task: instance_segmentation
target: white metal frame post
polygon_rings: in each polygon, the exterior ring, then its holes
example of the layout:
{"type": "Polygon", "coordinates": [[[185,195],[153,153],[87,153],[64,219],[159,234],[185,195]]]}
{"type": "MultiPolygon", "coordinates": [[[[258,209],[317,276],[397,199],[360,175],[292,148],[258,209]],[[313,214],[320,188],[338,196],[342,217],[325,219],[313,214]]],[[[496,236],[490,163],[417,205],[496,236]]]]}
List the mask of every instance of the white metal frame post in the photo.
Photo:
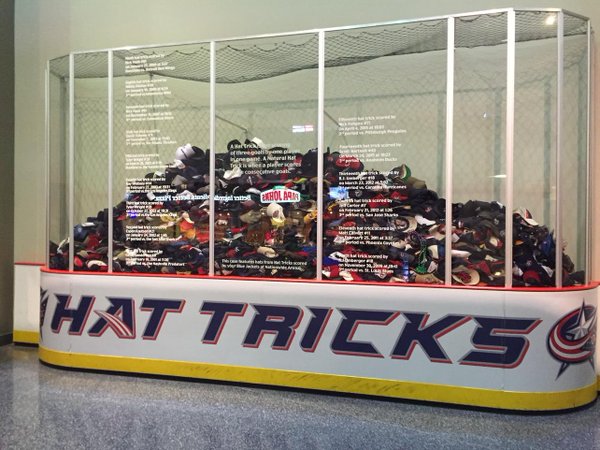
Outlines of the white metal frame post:
{"type": "Polygon", "coordinates": [[[325,75],[325,31],[319,31],[318,36],[319,45],[318,46],[318,106],[317,129],[318,141],[318,164],[317,169],[318,173],[317,198],[317,229],[316,262],[316,280],[322,280],[323,244],[323,198],[324,160],[323,162],[324,152],[324,111],[325,107],[324,102],[325,95],[324,91],[325,87],[324,83],[325,75]]]}
{"type": "Polygon", "coordinates": [[[69,59],[69,133],[68,156],[69,165],[68,182],[68,199],[69,203],[68,207],[69,241],[69,260],[68,267],[69,271],[73,271],[74,267],[74,251],[75,247],[74,242],[74,150],[74,95],[75,97],[74,88],[75,69],[74,64],[74,54],[70,52],[69,59]]]}
{"type": "Polygon", "coordinates": [[[453,125],[454,103],[454,74],[455,40],[455,17],[449,17],[447,23],[447,83],[446,90],[447,94],[446,113],[446,139],[445,162],[445,172],[446,178],[445,187],[446,203],[445,222],[446,226],[445,231],[445,285],[452,285],[452,238],[453,234],[452,225],[453,178],[453,125]]]}
{"type": "Polygon", "coordinates": [[[44,258],[46,267],[50,267],[50,261],[49,257],[50,253],[50,185],[50,106],[50,83],[49,79],[50,75],[50,63],[48,60],[45,70],[45,144],[44,148],[45,154],[45,163],[46,165],[44,175],[45,179],[44,180],[46,200],[46,208],[45,215],[46,219],[45,234],[45,258],[44,258]]]}
{"type": "Polygon", "coordinates": [[[557,95],[556,118],[556,186],[555,191],[556,201],[555,212],[556,210],[555,225],[555,273],[556,287],[561,288],[563,283],[562,276],[562,251],[563,243],[562,234],[561,175],[562,144],[563,128],[562,120],[563,112],[563,91],[564,69],[564,12],[560,10],[557,14],[557,95]]]}
{"type": "Polygon", "coordinates": [[[209,180],[210,178],[209,197],[209,276],[215,276],[215,241],[214,237],[215,227],[215,187],[216,177],[215,173],[216,141],[216,94],[216,41],[210,41],[210,92],[209,96],[210,110],[210,122],[209,126],[210,134],[209,141],[210,149],[209,180]]]}
{"type": "Polygon", "coordinates": [[[591,155],[592,129],[591,131],[592,107],[592,61],[592,32],[590,20],[587,20],[587,84],[586,88],[587,92],[586,131],[586,217],[585,225],[586,227],[585,248],[585,285],[589,284],[591,279],[591,271],[592,267],[591,256],[592,241],[591,234],[591,210],[592,206],[591,197],[591,191],[592,187],[591,178],[593,161],[591,155]]]}
{"type": "Polygon", "coordinates": [[[107,255],[108,273],[113,273],[113,237],[114,233],[113,212],[113,140],[113,107],[114,103],[113,92],[113,51],[109,50],[107,54],[108,60],[108,106],[108,144],[107,148],[108,152],[108,185],[107,199],[108,203],[107,212],[108,217],[104,219],[108,221],[108,250],[107,255]]]}
{"type": "Polygon", "coordinates": [[[506,100],[506,163],[505,208],[505,287],[509,288],[512,287],[513,245],[513,225],[512,214],[513,210],[514,170],[514,140],[515,108],[515,83],[516,51],[516,14],[514,10],[509,10],[507,17],[507,47],[506,100]]]}

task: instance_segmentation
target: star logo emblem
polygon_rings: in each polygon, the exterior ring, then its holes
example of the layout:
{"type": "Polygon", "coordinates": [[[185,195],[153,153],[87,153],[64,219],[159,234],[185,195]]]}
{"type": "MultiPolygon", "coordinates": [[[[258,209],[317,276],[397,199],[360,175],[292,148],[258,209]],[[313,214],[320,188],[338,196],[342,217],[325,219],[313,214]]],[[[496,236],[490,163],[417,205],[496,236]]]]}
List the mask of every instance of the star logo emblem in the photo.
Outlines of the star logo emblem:
{"type": "Polygon", "coordinates": [[[596,334],[596,308],[591,305],[586,305],[584,300],[580,307],[568,313],[559,320],[551,329],[548,336],[548,349],[552,357],[561,363],[557,376],[558,379],[571,365],[583,363],[587,361],[594,367],[594,361],[596,334]]]}

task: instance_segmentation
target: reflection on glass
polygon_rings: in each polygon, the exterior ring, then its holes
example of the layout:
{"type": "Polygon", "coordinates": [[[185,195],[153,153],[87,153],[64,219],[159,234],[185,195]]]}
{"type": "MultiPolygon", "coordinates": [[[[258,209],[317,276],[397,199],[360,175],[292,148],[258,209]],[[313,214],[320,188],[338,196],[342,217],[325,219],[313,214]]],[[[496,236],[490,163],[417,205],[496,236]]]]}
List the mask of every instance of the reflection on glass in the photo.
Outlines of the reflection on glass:
{"type": "MultiPolygon", "coordinates": [[[[556,284],[556,241],[555,226],[557,222],[557,112],[558,26],[556,13],[518,12],[516,16],[516,75],[515,108],[514,195],[513,229],[514,241],[513,286],[551,286],[556,284]]],[[[586,101],[581,99],[586,86],[579,83],[586,51],[580,48],[587,45],[586,28],[579,20],[565,20],[565,71],[563,89],[561,179],[562,200],[563,285],[583,282],[583,272],[577,273],[584,265],[585,251],[579,251],[585,240],[585,203],[586,193],[585,158],[586,146],[579,120],[585,115],[586,101]],[[579,261],[577,268],[572,261],[579,261]]]]}
{"type": "Polygon", "coordinates": [[[560,177],[562,238],[564,250],[563,257],[563,286],[585,282],[586,258],[586,230],[588,191],[587,187],[588,169],[587,153],[588,53],[587,21],[565,13],[564,18],[564,72],[560,177]]]}
{"type": "Polygon", "coordinates": [[[107,206],[108,183],[106,174],[108,165],[108,52],[74,54],[74,160],[74,171],[73,175],[74,185],[74,228],[73,232],[74,244],[74,253],[73,268],[77,271],[99,271],[104,272],[108,270],[108,230],[109,218],[107,206]]]}
{"type": "Polygon", "coordinates": [[[118,51],[114,53],[114,124],[113,195],[116,205],[113,210],[114,230],[114,271],[203,275],[208,273],[209,243],[209,99],[209,49],[207,45],[187,45],[175,47],[162,47],[133,51],[118,51]]]}
{"type": "Polygon", "coordinates": [[[455,23],[455,40],[454,129],[453,154],[453,213],[452,284],[473,286],[478,285],[505,286],[505,248],[504,244],[505,222],[506,145],[505,140],[506,129],[507,13],[458,18],[455,23]]]}
{"type": "Polygon", "coordinates": [[[446,73],[446,20],[398,26],[367,27],[356,30],[325,33],[325,139],[327,150],[324,156],[323,278],[329,280],[440,284],[444,281],[443,259],[445,234],[443,220],[445,215],[444,172],[446,73]]]}
{"type": "Polygon", "coordinates": [[[314,34],[274,39],[254,39],[218,44],[216,51],[216,138],[215,251],[215,275],[315,279],[316,234],[317,150],[317,83],[318,39],[314,34]]]}
{"type": "Polygon", "coordinates": [[[69,257],[68,192],[68,121],[67,117],[68,109],[68,56],[49,61],[49,84],[47,93],[49,104],[49,159],[48,164],[49,184],[48,201],[49,214],[48,221],[49,235],[48,260],[49,268],[57,270],[68,270],[69,257]]]}

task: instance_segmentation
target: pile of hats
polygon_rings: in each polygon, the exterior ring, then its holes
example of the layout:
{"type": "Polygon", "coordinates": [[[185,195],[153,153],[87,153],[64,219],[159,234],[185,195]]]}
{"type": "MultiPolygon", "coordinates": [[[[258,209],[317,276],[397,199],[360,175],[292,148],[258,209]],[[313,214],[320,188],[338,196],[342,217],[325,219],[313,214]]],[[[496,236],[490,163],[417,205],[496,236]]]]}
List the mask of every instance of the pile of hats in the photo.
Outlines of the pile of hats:
{"type": "MultiPolygon", "coordinates": [[[[316,148],[304,153],[294,153],[282,147],[267,148],[259,138],[242,142],[234,140],[229,143],[226,152],[215,155],[215,212],[210,212],[210,152],[188,144],[176,149],[174,162],[163,171],[146,174],[147,192],[132,191],[113,210],[113,271],[185,274],[208,274],[210,219],[214,220],[215,252],[215,274],[229,276],[315,279],[316,275],[318,156],[316,148]],[[266,194],[275,190],[293,192],[292,200],[277,201],[277,196],[267,199],[266,194]],[[145,238],[143,232],[136,234],[130,230],[150,230],[145,238]],[[131,205],[146,205],[137,209],[131,205]]],[[[323,277],[330,280],[442,284],[445,271],[445,234],[452,232],[452,280],[455,284],[501,286],[505,284],[504,262],[506,210],[497,202],[472,201],[452,204],[452,227],[445,224],[445,200],[429,189],[424,181],[412,176],[410,169],[404,164],[386,172],[364,169],[364,164],[356,157],[328,151],[324,154],[323,277]]],[[[512,214],[514,242],[513,286],[553,286],[555,278],[555,240],[548,228],[537,224],[526,209],[519,209],[512,214]]],[[[104,210],[74,228],[75,270],[107,271],[109,211],[104,210]]],[[[69,244],[67,239],[57,245],[50,243],[50,268],[67,269],[69,244]]],[[[570,257],[563,253],[563,285],[583,284],[584,273],[575,271],[570,257]]]]}
{"type": "MultiPolygon", "coordinates": [[[[211,216],[215,221],[215,271],[216,275],[292,278],[316,278],[316,193],[316,150],[311,150],[309,159],[301,154],[272,158],[269,153],[288,153],[284,148],[263,149],[261,140],[256,139],[242,143],[236,140],[229,143],[227,152],[216,155],[215,214],[210,213],[210,152],[188,144],[177,149],[174,162],[163,171],[146,174],[148,192],[129,192],[126,198],[113,209],[113,272],[142,272],[204,275],[208,273],[210,226],[211,216]],[[297,202],[261,204],[261,192],[281,186],[299,193],[297,202]],[[270,177],[262,177],[259,169],[249,173],[242,170],[245,163],[260,164],[263,159],[272,166],[270,177]],[[149,204],[150,211],[142,214],[131,205],[149,204]],[[143,231],[136,236],[130,230],[146,230],[146,238],[143,231]],[[310,179],[301,175],[301,166],[305,173],[311,173],[310,179]],[[276,167],[280,160],[285,167],[276,167]]],[[[109,211],[105,210],[75,227],[74,238],[75,249],[74,270],[107,271],[109,211]]],[[[60,244],[50,243],[50,268],[65,270],[68,266],[69,240],[65,239],[60,244]]]]}
{"type": "MultiPolygon", "coordinates": [[[[325,179],[329,185],[329,194],[325,201],[323,278],[350,281],[366,281],[435,284],[443,284],[445,276],[446,233],[452,232],[451,271],[453,284],[476,286],[505,286],[505,207],[497,202],[471,201],[452,204],[452,227],[446,226],[446,201],[435,192],[428,189],[424,181],[412,176],[409,168],[404,164],[388,172],[364,171],[362,163],[355,158],[346,157],[341,172],[339,161],[343,156],[327,153],[325,179]]],[[[513,229],[513,255],[512,286],[555,286],[555,240],[548,228],[537,223],[527,209],[521,208],[512,213],[513,229]]],[[[583,271],[574,272],[574,265],[569,256],[563,253],[562,278],[565,286],[584,283],[583,271]]]]}
{"type": "MultiPolygon", "coordinates": [[[[113,272],[143,272],[193,274],[208,274],[209,234],[209,214],[208,189],[209,153],[188,144],[177,149],[174,162],[166,167],[165,171],[150,173],[145,176],[145,185],[152,187],[146,192],[131,192],[112,210],[113,228],[113,272]],[[139,230],[136,237],[130,233],[131,229],[139,230]],[[201,196],[194,192],[207,191],[201,196]],[[140,210],[132,205],[142,205],[140,210]]],[[[88,271],[107,271],[108,254],[108,210],[103,210],[95,217],[88,217],[86,222],[76,225],[74,231],[74,269],[88,271]]],[[[50,242],[50,267],[65,270],[68,266],[69,239],[65,239],[58,245],[50,242]]]]}
{"type": "Polygon", "coordinates": [[[236,139],[227,144],[227,153],[216,155],[215,218],[215,273],[220,275],[254,277],[303,278],[316,278],[317,163],[317,150],[310,150],[307,154],[293,153],[282,147],[267,148],[260,139],[255,138],[242,143],[236,139]],[[279,201],[275,198],[265,199],[264,194],[275,191],[296,193],[291,200],[279,201]]]}

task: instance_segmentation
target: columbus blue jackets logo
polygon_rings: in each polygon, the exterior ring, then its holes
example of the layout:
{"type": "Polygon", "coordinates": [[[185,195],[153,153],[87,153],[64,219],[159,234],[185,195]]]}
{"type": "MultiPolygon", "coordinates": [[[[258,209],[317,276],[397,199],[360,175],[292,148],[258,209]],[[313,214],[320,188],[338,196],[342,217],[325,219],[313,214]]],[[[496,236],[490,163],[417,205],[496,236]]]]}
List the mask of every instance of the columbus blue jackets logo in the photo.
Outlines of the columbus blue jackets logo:
{"type": "Polygon", "coordinates": [[[596,336],[596,308],[583,302],[580,308],[575,309],[564,316],[553,326],[548,335],[548,348],[552,357],[561,363],[557,378],[561,376],[565,371],[569,367],[573,364],[579,364],[588,361],[594,367],[594,360],[596,336]]]}

